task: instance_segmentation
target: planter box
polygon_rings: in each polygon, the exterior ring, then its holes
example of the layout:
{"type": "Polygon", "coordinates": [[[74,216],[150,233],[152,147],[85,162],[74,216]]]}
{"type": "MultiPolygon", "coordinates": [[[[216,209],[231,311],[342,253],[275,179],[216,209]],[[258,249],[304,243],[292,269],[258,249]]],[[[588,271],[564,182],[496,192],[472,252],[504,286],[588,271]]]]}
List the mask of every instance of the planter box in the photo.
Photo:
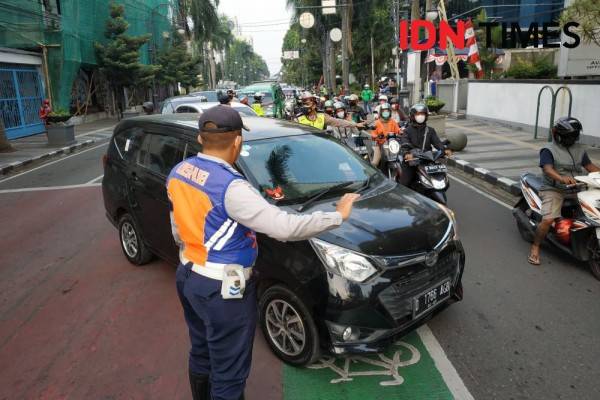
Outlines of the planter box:
{"type": "Polygon", "coordinates": [[[437,114],[439,115],[429,115],[427,121],[427,125],[435,130],[439,136],[445,136],[446,115],[441,115],[437,114]]]}
{"type": "Polygon", "coordinates": [[[49,146],[63,146],[70,145],[75,143],[74,125],[68,125],[60,124],[52,125],[52,124],[47,126],[47,132],[48,142],[49,146]]]}

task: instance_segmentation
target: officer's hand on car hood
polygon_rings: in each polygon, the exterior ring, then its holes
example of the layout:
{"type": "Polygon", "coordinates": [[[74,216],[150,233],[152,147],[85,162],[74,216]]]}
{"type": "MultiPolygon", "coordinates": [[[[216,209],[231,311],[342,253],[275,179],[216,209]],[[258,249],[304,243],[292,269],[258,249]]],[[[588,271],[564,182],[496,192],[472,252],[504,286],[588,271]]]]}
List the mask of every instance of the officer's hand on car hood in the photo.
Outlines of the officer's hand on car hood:
{"type": "Polygon", "coordinates": [[[336,211],[341,214],[343,220],[347,220],[350,215],[352,210],[353,204],[361,195],[354,193],[348,193],[343,195],[337,204],[336,211]]]}

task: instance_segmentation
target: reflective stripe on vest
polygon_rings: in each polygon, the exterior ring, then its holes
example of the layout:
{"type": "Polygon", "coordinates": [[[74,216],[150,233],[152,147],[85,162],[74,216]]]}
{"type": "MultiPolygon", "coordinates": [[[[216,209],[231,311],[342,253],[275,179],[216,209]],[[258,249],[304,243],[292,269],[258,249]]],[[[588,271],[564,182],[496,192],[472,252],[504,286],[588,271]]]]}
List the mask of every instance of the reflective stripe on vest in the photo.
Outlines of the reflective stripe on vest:
{"type": "Polygon", "coordinates": [[[325,117],[323,113],[319,113],[318,112],[317,117],[314,121],[309,119],[307,116],[303,115],[298,118],[298,122],[302,124],[314,127],[320,129],[324,129],[325,127],[325,117]]]}

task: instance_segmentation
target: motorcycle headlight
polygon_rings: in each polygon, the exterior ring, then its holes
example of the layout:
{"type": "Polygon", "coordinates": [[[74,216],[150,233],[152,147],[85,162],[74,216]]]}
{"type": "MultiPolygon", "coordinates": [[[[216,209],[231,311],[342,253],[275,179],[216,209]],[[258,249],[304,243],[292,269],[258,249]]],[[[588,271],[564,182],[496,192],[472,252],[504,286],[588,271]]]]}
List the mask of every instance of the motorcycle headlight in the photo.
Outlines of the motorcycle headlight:
{"type": "Polygon", "coordinates": [[[377,269],[372,265],[368,259],[361,255],[350,250],[314,238],[309,241],[325,266],[330,270],[352,281],[359,282],[363,282],[377,272],[377,269]]]}
{"type": "Polygon", "coordinates": [[[427,176],[420,174],[419,176],[419,180],[423,186],[424,186],[427,188],[433,188],[432,184],[431,184],[430,180],[427,176]]]}

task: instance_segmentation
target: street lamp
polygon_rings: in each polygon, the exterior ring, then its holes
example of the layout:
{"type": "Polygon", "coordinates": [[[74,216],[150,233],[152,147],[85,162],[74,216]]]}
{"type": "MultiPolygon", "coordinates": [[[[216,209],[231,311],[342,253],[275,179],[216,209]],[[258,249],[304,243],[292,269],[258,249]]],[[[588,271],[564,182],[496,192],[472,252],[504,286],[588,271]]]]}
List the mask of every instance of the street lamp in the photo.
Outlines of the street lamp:
{"type": "Polygon", "coordinates": [[[436,1],[434,5],[434,3],[431,4],[431,8],[428,10],[426,10],[426,14],[425,16],[427,21],[434,21],[438,19],[439,15],[438,5],[436,1]]]}

